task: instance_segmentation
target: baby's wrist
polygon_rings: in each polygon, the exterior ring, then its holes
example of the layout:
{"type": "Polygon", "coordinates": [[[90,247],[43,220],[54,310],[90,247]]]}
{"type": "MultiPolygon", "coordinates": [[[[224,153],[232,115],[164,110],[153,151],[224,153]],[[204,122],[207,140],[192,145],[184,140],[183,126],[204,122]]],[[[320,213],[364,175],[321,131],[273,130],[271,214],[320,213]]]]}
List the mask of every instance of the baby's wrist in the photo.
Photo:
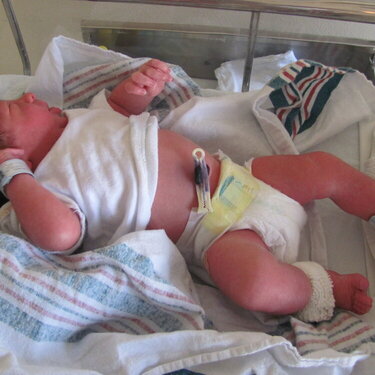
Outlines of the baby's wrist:
{"type": "Polygon", "coordinates": [[[24,160],[20,159],[10,159],[0,164],[0,189],[2,193],[6,196],[5,190],[5,186],[8,185],[13,178],[14,177],[19,174],[28,174],[33,176],[33,174],[29,167],[24,160]]]}

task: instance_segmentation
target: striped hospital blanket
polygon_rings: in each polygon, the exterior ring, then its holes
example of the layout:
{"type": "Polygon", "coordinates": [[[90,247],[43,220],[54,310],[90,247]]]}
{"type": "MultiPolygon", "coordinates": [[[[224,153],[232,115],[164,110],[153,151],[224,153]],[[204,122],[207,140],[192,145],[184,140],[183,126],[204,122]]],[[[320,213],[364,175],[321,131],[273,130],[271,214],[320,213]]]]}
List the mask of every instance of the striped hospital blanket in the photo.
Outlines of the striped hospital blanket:
{"type": "MultiPolygon", "coordinates": [[[[70,71],[64,72],[63,83],[64,105],[64,109],[79,108],[86,108],[97,93],[103,89],[112,90],[115,86],[128,77],[142,65],[150,59],[148,58],[124,58],[118,61],[102,64],[87,65],[70,71]]],[[[158,96],[154,98],[150,105],[146,110],[152,114],[158,117],[159,121],[163,119],[172,109],[177,107],[187,101],[195,95],[200,95],[200,88],[185,72],[181,67],[174,65],[170,65],[172,80],[171,82],[167,82],[163,91],[158,96]]]]}
{"type": "Polygon", "coordinates": [[[183,259],[163,231],[147,231],[125,236],[122,241],[111,246],[75,255],[63,256],[48,254],[20,239],[6,234],[0,234],[0,321],[19,333],[37,342],[74,342],[93,332],[120,332],[132,334],[147,334],[157,332],[169,332],[179,330],[192,330],[203,329],[205,320],[204,311],[195,299],[193,285],[183,259]]]}
{"type": "MultiPolygon", "coordinates": [[[[26,337],[35,342],[78,342],[91,333],[117,332],[136,335],[184,330],[191,331],[212,328],[195,294],[195,288],[181,255],[162,231],[143,231],[124,236],[120,242],[104,248],[75,255],[63,256],[48,254],[20,239],[6,234],[0,234],[0,322],[16,332],[19,338],[26,337]]],[[[272,335],[282,336],[292,342],[302,356],[308,356],[315,352],[330,349],[338,352],[351,353],[366,343],[375,342],[375,328],[349,313],[338,311],[331,320],[317,324],[306,324],[294,318],[280,325],[272,335]]]]}
{"type": "Polygon", "coordinates": [[[323,351],[327,349],[332,349],[338,352],[347,353],[352,353],[365,343],[375,343],[375,327],[363,321],[350,313],[343,311],[337,311],[330,321],[324,322],[317,324],[308,324],[293,318],[291,320],[292,331],[293,335],[289,337],[298,350],[301,355],[305,356],[318,351],[323,351]]]}
{"type": "Polygon", "coordinates": [[[269,96],[274,107],[275,113],[292,138],[313,126],[326,105],[332,93],[337,87],[345,74],[354,70],[347,68],[338,68],[326,66],[322,64],[308,60],[299,60],[283,68],[278,75],[267,84],[274,89],[269,96]]]}

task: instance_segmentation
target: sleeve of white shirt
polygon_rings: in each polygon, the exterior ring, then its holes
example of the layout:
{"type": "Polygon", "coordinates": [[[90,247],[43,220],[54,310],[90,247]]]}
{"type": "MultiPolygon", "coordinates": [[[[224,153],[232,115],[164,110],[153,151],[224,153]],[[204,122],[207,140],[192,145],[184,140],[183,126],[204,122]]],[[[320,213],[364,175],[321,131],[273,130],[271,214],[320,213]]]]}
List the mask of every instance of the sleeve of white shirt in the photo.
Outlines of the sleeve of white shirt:
{"type": "MultiPolygon", "coordinates": [[[[18,237],[30,242],[30,241],[25,234],[22,229],[18,219],[14,210],[11,203],[8,202],[0,208],[0,229],[1,231],[18,237]]],[[[77,242],[71,248],[64,251],[55,252],[49,251],[51,253],[67,254],[71,254],[81,246],[86,230],[86,222],[85,217],[82,212],[74,201],[62,195],[54,193],[59,199],[65,203],[68,207],[74,211],[79,219],[81,228],[81,233],[79,238],[77,242]]]]}

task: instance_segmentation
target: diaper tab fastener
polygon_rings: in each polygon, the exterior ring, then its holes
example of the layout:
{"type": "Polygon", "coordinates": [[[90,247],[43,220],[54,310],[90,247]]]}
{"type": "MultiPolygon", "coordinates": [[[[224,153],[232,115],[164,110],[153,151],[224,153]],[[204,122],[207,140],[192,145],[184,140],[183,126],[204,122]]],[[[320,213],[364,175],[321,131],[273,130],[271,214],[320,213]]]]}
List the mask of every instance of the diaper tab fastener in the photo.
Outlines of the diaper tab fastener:
{"type": "Polygon", "coordinates": [[[197,213],[203,213],[212,212],[213,210],[211,202],[210,188],[209,179],[209,170],[207,165],[205,161],[205,154],[204,150],[200,148],[193,149],[192,155],[194,160],[195,169],[194,170],[194,177],[196,189],[198,200],[198,206],[197,213]]]}

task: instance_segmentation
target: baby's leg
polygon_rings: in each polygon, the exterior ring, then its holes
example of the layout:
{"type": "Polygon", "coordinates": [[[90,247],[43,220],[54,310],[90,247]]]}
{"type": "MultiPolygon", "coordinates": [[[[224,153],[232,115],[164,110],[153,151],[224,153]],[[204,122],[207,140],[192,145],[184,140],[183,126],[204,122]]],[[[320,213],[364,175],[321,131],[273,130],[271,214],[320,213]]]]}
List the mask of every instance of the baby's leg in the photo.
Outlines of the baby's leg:
{"type": "Polygon", "coordinates": [[[341,208],[347,212],[360,217],[365,220],[369,220],[371,216],[375,215],[375,180],[352,167],[336,157],[330,154],[322,152],[314,152],[309,154],[299,155],[278,155],[258,158],[253,161],[252,168],[253,175],[304,205],[314,199],[330,198],[341,208]]]}
{"type": "MultiPolygon", "coordinates": [[[[302,155],[279,155],[254,159],[252,166],[252,172],[255,176],[304,205],[314,199],[330,198],[343,210],[367,220],[375,214],[375,180],[353,168],[341,160],[332,155],[320,151],[302,155]]],[[[336,306],[361,314],[369,311],[373,300],[367,296],[368,282],[366,278],[358,274],[342,275],[332,271],[328,271],[333,284],[333,289],[336,306]]]]}
{"type": "Polygon", "coordinates": [[[303,309],[310,299],[312,291],[310,281],[301,270],[291,265],[281,263],[272,255],[263,241],[256,233],[250,230],[242,230],[225,233],[206,252],[209,274],[212,279],[221,291],[237,304],[252,311],[259,311],[274,314],[291,314],[303,309]]]}
{"type": "MultiPolygon", "coordinates": [[[[259,311],[272,314],[293,314],[303,309],[309,303],[312,293],[311,282],[301,269],[289,264],[279,262],[271,253],[260,237],[254,232],[250,230],[241,230],[226,233],[213,244],[206,252],[209,275],[223,293],[240,306],[253,311],[259,311]]],[[[369,281],[359,274],[341,275],[332,271],[327,271],[333,283],[333,292],[336,306],[360,314],[366,313],[371,309],[372,299],[366,295],[369,281]]]]}

